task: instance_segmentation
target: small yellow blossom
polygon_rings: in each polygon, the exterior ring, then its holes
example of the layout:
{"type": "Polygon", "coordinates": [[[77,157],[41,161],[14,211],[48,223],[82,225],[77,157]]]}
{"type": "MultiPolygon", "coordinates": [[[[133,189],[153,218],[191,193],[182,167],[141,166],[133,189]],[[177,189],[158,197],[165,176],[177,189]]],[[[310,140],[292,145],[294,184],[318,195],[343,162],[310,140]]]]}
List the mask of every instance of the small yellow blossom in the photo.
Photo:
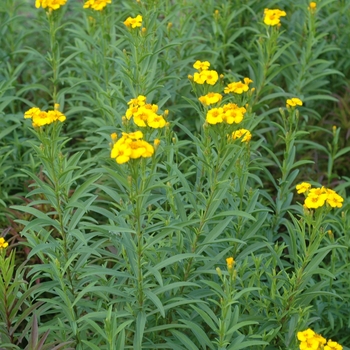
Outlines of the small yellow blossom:
{"type": "Polygon", "coordinates": [[[216,125],[214,124],[222,123],[224,114],[223,112],[223,108],[213,108],[207,112],[206,118],[206,122],[209,124],[216,125]]]}
{"type": "Polygon", "coordinates": [[[132,27],[131,28],[141,27],[142,23],[142,19],[143,20],[141,15],[137,15],[135,18],[129,17],[123,22],[125,26],[127,26],[128,28],[132,27]]]}
{"type": "Polygon", "coordinates": [[[222,95],[218,93],[212,92],[207,93],[209,94],[199,97],[199,101],[203,104],[207,106],[220,102],[222,99],[222,95]]]}
{"type": "Polygon", "coordinates": [[[304,193],[308,191],[308,190],[311,186],[312,185],[306,182],[302,182],[301,184],[296,185],[296,189],[298,194],[304,193]]]}
{"type": "Polygon", "coordinates": [[[42,7],[43,9],[48,8],[51,10],[56,10],[60,8],[60,6],[62,6],[66,4],[67,0],[36,0],[35,3],[35,7],[38,8],[42,7]]]}
{"type": "Polygon", "coordinates": [[[328,339],[327,345],[324,346],[324,350],[341,350],[344,348],[341,345],[336,342],[335,342],[330,339],[329,341],[328,339]]]}
{"type": "Polygon", "coordinates": [[[226,258],[226,261],[228,270],[231,270],[233,267],[235,263],[234,258],[232,257],[228,257],[230,258],[226,258]]]}
{"type": "Polygon", "coordinates": [[[198,60],[193,64],[193,66],[194,68],[201,72],[201,71],[208,70],[210,66],[210,63],[208,61],[204,61],[202,62],[198,60]]]}
{"type": "Polygon", "coordinates": [[[87,0],[84,5],[83,8],[91,8],[94,10],[98,11],[102,11],[107,5],[111,3],[111,0],[87,0]]]}
{"type": "Polygon", "coordinates": [[[264,22],[266,25],[273,26],[280,25],[280,17],[285,16],[286,16],[286,12],[278,9],[265,9],[264,12],[264,22]]]}
{"type": "Polygon", "coordinates": [[[241,94],[249,90],[249,87],[247,83],[242,83],[240,80],[239,82],[235,82],[229,83],[225,89],[224,88],[224,93],[228,94],[228,93],[232,92],[237,94],[241,94]]]}
{"type": "Polygon", "coordinates": [[[312,14],[316,12],[317,4],[316,2],[310,2],[308,9],[312,14]]]}
{"type": "Polygon", "coordinates": [[[251,140],[252,136],[249,130],[245,129],[240,129],[236,131],[235,130],[232,134],[232,138],[235,139],[237,139],[242,137],[241,142],[247,142],[247,143],[251,140]]]}
{"type": "Polygon", "coordinates": [[[8,245],[8,241],[7,243],[3,237],[0,237],[0,249],[6,248],[8,245]]]}
{"type": "Polygon", "coordinates": [[[302,101],[298,98],[290,98],[292,99],[287,99],[286,104],[286,106],[287,108],[292,107],[296,107],[297,105],[301,106],[303,105],[302,101]]]}
{"type": "Polygon", "coordinates": [[[34,107],[25,112],[24,117],[26,119],[32,119],[32,123],[33,127],[40,127],[46,125],[48,125],[56,121],[58,121],[62,122],[66,120],[66,116],[62,113],[57,110],[57,109],[47,111],[41,111],[38,107],[34,107]]]}

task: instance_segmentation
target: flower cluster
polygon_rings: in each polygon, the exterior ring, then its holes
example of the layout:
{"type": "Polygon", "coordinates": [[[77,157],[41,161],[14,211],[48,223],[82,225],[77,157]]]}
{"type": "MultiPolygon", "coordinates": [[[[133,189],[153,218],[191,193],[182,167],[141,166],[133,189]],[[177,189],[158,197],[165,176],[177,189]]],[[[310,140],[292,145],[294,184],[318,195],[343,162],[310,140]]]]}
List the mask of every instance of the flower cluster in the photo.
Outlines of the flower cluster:
{"type": "Polygon", "coordinates": [[[129,107],[126,112],[125,117],[129,121],[132,117],[135,124],[139,127],[150,127],[156,129],[165,127],[167,124],[165,118],[169,112],[166,110],[163,115],[157,114],[158,109],[158,105],[154,104],[146,104],[146,97],[140,94],[137,98],[131,99],[128,103],[129,107]]]}
{"type": "Polygon", "coordinates": [[[288,108],[292,107],[301,106],[303,105],[302,101],[298,98],[290,98],[292,99],[287,99],[286,103],[286,107],[288,108]]]}
{"type": "Polygon", "coordinates": [[[253,82],[251,79],[246,77],[245,79],[244,77],[244,83],[240,82],[242,81],[237,82],[233,82],[228,84],[226,88],[224,89],[224,93],[227,94],[233,92],[231,93],[242,94],[243,92],[247,92],[249,89],[249,84],[253,82]]]}
{"type": "MultiPolygon", "coordinates": [[[[210,91],[205,95],[200,96],[198,99],[205,107],[206,111],[206,116],[205,120],[207,124],[214,125],[224,123],[230,125],[241,123],[247,110],[235,103],[230,103],[222,104],[223,97],[222,93],[210,91]]],[[[206,83],[210,85],[215,85],[218,79],[218,72],[209,69],[210,65],[209,61],[201,61],[197,60],[192,66],[199,71],[193,75],[188,77],[198,84],[202,84],[206,83]]],[[[243,81],[229,83],[223,92],[227,94],[231,92],[240,95],[249,90],[249,84],[253,82],[251,79],[246,77],[243,81]]],[[[232,132],[232,138],[230,134],[228,137],[232,139],[242,138],[241,142],[250,142],[252,135],[248,130],[243,129],[232,132]]]]}
{"type": "Polygon", "coordinates": [[[154,153],[154,147],[147,142],[143,140],[143,133],[140,131],[129,133],[122,133],[122,136],[118,141],[116,133],[111,135],[114,144],[111,151],[111,158],[114,158],[118,164],[122,164],[127,162],[131,159],[144,158],[151,157],[154,153]]]}
{"type": "Polygon", "coordinates": [[[3,237],[0,237],[0,249],[6,248],[8,245],[8,241],[7,243],[3,237]]]}
{"type": "Polygon", "coordinates": [[[324,187],[318,188],[311,188],[311,184],[305,182],[302,183],[297,185],[296,188],[298,194],[304,193],[306,197],[304,202],[304,206],[309,209],[316,209],[323,206],[325,203],[331,207],[335,207],[342,208],[342,202],[345,200],[333,190],[324,187]]]}
{"type": "Polygon", "coordinates": [[[42,7],[43,9],[48,8],[51,10],[56,10],[60,8],[60,6],[65,5],[67,1],[68,0],[36,0],[35,3],[35,7],[38,8],[42,7]]]}
{"type": "Polygon", "coordinates": [[[102,11],[107,5],[107,4],[111,4],[111,0],[87,0],[84,4],[83,8],[91,8],[94,10],[98,11],[102,11]]]}
{"type": "Polygon", "coordinates": [[[297,337],[300,342],[299,346],[300,350],[341,350],[344,348],[336,342],[332,341],[331,339],[327,341],[326,339],[309,328],[310,329],[300,332],[297,333],[297,337]]]}
{"type": "Polygon", "coordinates": [[[278,9],[265,9],[264,12],[264,23],[267,25],[271,26],[275,26],[280,24],[280,17],[285,16],[286,16],[286,12],[278,9]]]}
{"type": "Polygon", "coordinates": [[[43,111],[36,107],[34,107],[25,112],[24,117],[26,119],[32,119],[32,123],[33,127],[40,127],[46,125],[48,125],[56,121],[58,121],[62,122],[66,120],[66,116],[58,110],[59,106],[58,104],[55,104],[54,109],[55,110],[43,111]]]}
{"type": "Polygon", "coordinates": [[[142,17],[141,15],[137,15],[135,18],[129,17],[123,22],[126,27],[130,28],[130,27],[134,29],[134,28],[139,27],[141,27],[143,18],[142,17]]]}
{"type": "Polygon", "coordinates": [[[199,71],[195,73],[194,74],[193,79],[195,83],[202,85],[202,84],[206,83],[210,85],[215,85],[215,84],[218,80],[219,77],[217,72],[214,70],[209,70],[210,64],[208,61],[201,62],[199,60],[194,63],[193,67],[199,71]]]}

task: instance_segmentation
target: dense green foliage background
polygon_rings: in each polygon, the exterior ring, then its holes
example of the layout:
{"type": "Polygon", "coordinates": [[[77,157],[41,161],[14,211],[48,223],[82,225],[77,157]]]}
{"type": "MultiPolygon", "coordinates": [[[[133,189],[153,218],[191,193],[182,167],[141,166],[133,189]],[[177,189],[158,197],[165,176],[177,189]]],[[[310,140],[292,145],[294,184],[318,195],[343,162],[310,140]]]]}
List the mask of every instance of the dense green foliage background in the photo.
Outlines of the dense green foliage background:
{"type": "Polygon", "coordinates": [[[0,228],[10,246],[6,251],[11,268],[3,260],[1,294],[12,295],[13,301],[3,299],[0,314],[0,347],[7,349],[69,349],[297,349],[296,332],[310,327],[342,344],[345,350],[350,347],[350,218],[349,213],[350,61],[350,0],[317,0],[317,11],[311,14],[306,1],[225,0],[215,1],[172,0],[114,1],[101,12],[83,9],[82,2],[72,0],[49,16],[45,10],[35,8],[32,1],[4,0],[0,16],[0,228]],[[215,133],[203,130],[204,112],[198,100],[199,89],[187,78],[194,73],[193,62],[208,60],[216,71],[224,75],[225,83],[251,77],[255,88],[246,122],[254,136],[249,146],[231,145],[220,153],[215,133]],[[161,146],[152,161],[140,163],[137,180],[131,181],[131,168],[110,160],[110,133],[124,131],[122,119],[129,100],[141,94],[162,110],[169,109],[169,125],[161,136],[161,146]],[[295,185],[302,181],[334,189],[345,198],[343,207],[315,215],[315,221],[308,222],[300,204],[304,199],[295,193],[295,185]],[[57,132],[43,141],[23,115],[31,107],[51,109],[56,101],[68,119],[57,132]],[[275,35],[263,22],[264,8],[281,8],[287,13],[275,35]],[[296,96],[304,102],[292,132],[286,123],[285,99],[296,96]],[[128,30],[123,23],[126,17],[143,15],[144,32],[128,30]],[[236,263],[234,277],[227,270],[225,257],[234,256],[236,263]],[[52,137],[52,159],[44,155],[42,145],[52,137]]]}

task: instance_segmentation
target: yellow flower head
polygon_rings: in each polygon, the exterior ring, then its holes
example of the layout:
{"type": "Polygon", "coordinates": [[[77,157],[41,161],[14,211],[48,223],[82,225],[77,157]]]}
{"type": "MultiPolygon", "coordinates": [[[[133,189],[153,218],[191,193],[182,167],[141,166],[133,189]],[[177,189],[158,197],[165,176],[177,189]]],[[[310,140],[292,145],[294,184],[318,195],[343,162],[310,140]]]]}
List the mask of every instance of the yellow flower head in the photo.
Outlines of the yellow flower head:
{"type": "Polygon", "coordinates": [[[46,8],[47,8],[51,10],[56,10],[60,8],[60,6],[65,5],[67,1],[68,0],[36,0],[35,5],[36,8],[40,8],[41,7],[45,9],[46,8]]]}
{"type": "Polygon", "coordinates": [[[298,98],[290,98],[292,99],[287,99],[286,104],[286,106],[287,108],[292,107],[301,106],[303,105],[302,101],[298,98]]]}
{"type": "Polygon", "coordinates": [[[316,9],[317,5],[316,2],[310,2],[309,6],[311,10],[312,9],[316,9]]]}
{"type": "Polygon", "coordinates": [[[297,193],[299,194],[307,192],[308,190],[311,186],[312,185],[306,182],[303,182],[297,185],[296,186],[297,193]]]}
{"type": "Polygon", "coordinates": [[[94,10],[98,11],[102,11],[106,5],[111,3],[111,0],[87,0],[84,5],[83,8],[91,8],[94,10]]]}
{"type": "Polygon", "coordinates": [[[151,157],[154,152],[154,147],[146,141],[142,140],[143,134],[140,130],[132,133],[122,133],[122,137],[113,145],[111,152],[111,158],[115,158],[118,164],[122,164],[127,162],[131,159],[136,159],[142,157],[151,157]]]}
{"type": "Polygon", "coordinates": [[[0,237],[0,250],[7,247],[8,245],[8,241],[7,243],[3,237],[0,237]]]}
{"type": "Polygon", "coordinates": [[[212,92],[207,93],[209,94],[199,97],[199,101],[203,104],[207,106],[220,102],[222,99],[222,95],[218,93],[212,92]]]}
{"type": "Polygon", "coordinates": [[[223,118],[226,123],[231,125],[232,124],[234,123],[239,124],[243,119],[244,114],[246,111],[247,110],[243,107],[239,107],[235,104],[230,103],[231,107],[232,108],[224,108],[225,112],[225,113],[223,118]]]}
{"type": "MultiPolygon", "coordinates": [[[[227,93],[225,94],[232,92],[232,93],[241,94],[244,92],[248,91],[249,89],[248,83],[243,83],[240,81],[238,82],[233,82],[227,85],[228,86],[224,89],[224,93],[227,93]]],[[[248,79],[250,80],[249,77],[248,79]]]]}
{"type": "Polygon", "coordinates": [[[344,200],[341,196],[334,192],[335,193],[327,193],[327,197],[326,202],[327,204],[334,208],[336,207],[341,208],[344,200]]]}
{"type": "Polygon", "coordinates": [[[237,139],[242,137],[241,142],[247,142],[247,143],[251,140],[252,136],[249,130],[245,129],[240,129],[236,131],[235,130],[232,134],[232,138],[235,139],[237,139]]]}
{"type": "Polygon", "coordinates": [[[315,2],[310,2],[308,9],[312,14],[316,12],[317,3],[315,2]]]}
{"type": "Polygon", "coordinates": [[[201,71],[208,70],[210,66],[210,63],[208,61],[204,61],[202,62],[198,60],[193,64],[193,66],[194,68],[201,72],[201,71]]]}
{"type": "Polygon", "coordinates": [[[267,25],[271,26],[275,26],[280,24],[280,17],[285,16],[286,16],[286,12],[278,9],[265,9],[264,12],[264,23],[267,25]]]}
{"type": "Polygon", "coordinates": [[[226,258],[226,261],[228,270],[231,270],[233,267],[235,263],[234,258],[232,257],[228,257],[230,258],[226,258]]]}
{"type": "Polygon", "coordinates": [[[123,22],[125,26],[127,26],[128,28],[132,27],[131,28],[141,27],[143,18],[142,17],[141,15],[137,15],[135,18],[129,17],[123,22]]]}
{"type": "Polygon", "coordinates": [[[324,346],[324,350],[341,350],[344,348],[341,345],[336,342],[335,342],[330,339],[329,341],[328,339],[327,345],[324,346]]]}
{"type": "Polygon", "coordinates": [[[216,125],[214,124],[222,123],[223,121],[224,114],[223,113],[223,108],[213,108],[207,112],[206,118],[206,122],[209,124],[216,125]]]}

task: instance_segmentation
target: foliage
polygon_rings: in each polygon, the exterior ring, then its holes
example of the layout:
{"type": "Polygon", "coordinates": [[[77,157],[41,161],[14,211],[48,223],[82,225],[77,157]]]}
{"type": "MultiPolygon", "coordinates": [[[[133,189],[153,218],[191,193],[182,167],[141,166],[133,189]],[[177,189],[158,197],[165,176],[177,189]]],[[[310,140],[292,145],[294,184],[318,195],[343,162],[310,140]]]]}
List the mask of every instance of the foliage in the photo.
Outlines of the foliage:
{"type": "Polygon", "coordinates": [[[350,347],[349,307],[350,303],[349,207],[348,114],[350,68],[349,63],[349,1],[321,0],[315,6],[303,1],[172,1],[168,0],[114,1],[50,1],[5,0],[0,12],[0,220],[2,231],[0,245],[0,345],[6,349],[228,349],[294,349],[308,341],[325,350],[327,346],[315,332],[342,345],[344,350],[350,347]],[[318,204],[303,203],[303,193],[318,204]],[[295,190],[296,184],[307,181],[314,189],[304,185],[295,190]]]}

